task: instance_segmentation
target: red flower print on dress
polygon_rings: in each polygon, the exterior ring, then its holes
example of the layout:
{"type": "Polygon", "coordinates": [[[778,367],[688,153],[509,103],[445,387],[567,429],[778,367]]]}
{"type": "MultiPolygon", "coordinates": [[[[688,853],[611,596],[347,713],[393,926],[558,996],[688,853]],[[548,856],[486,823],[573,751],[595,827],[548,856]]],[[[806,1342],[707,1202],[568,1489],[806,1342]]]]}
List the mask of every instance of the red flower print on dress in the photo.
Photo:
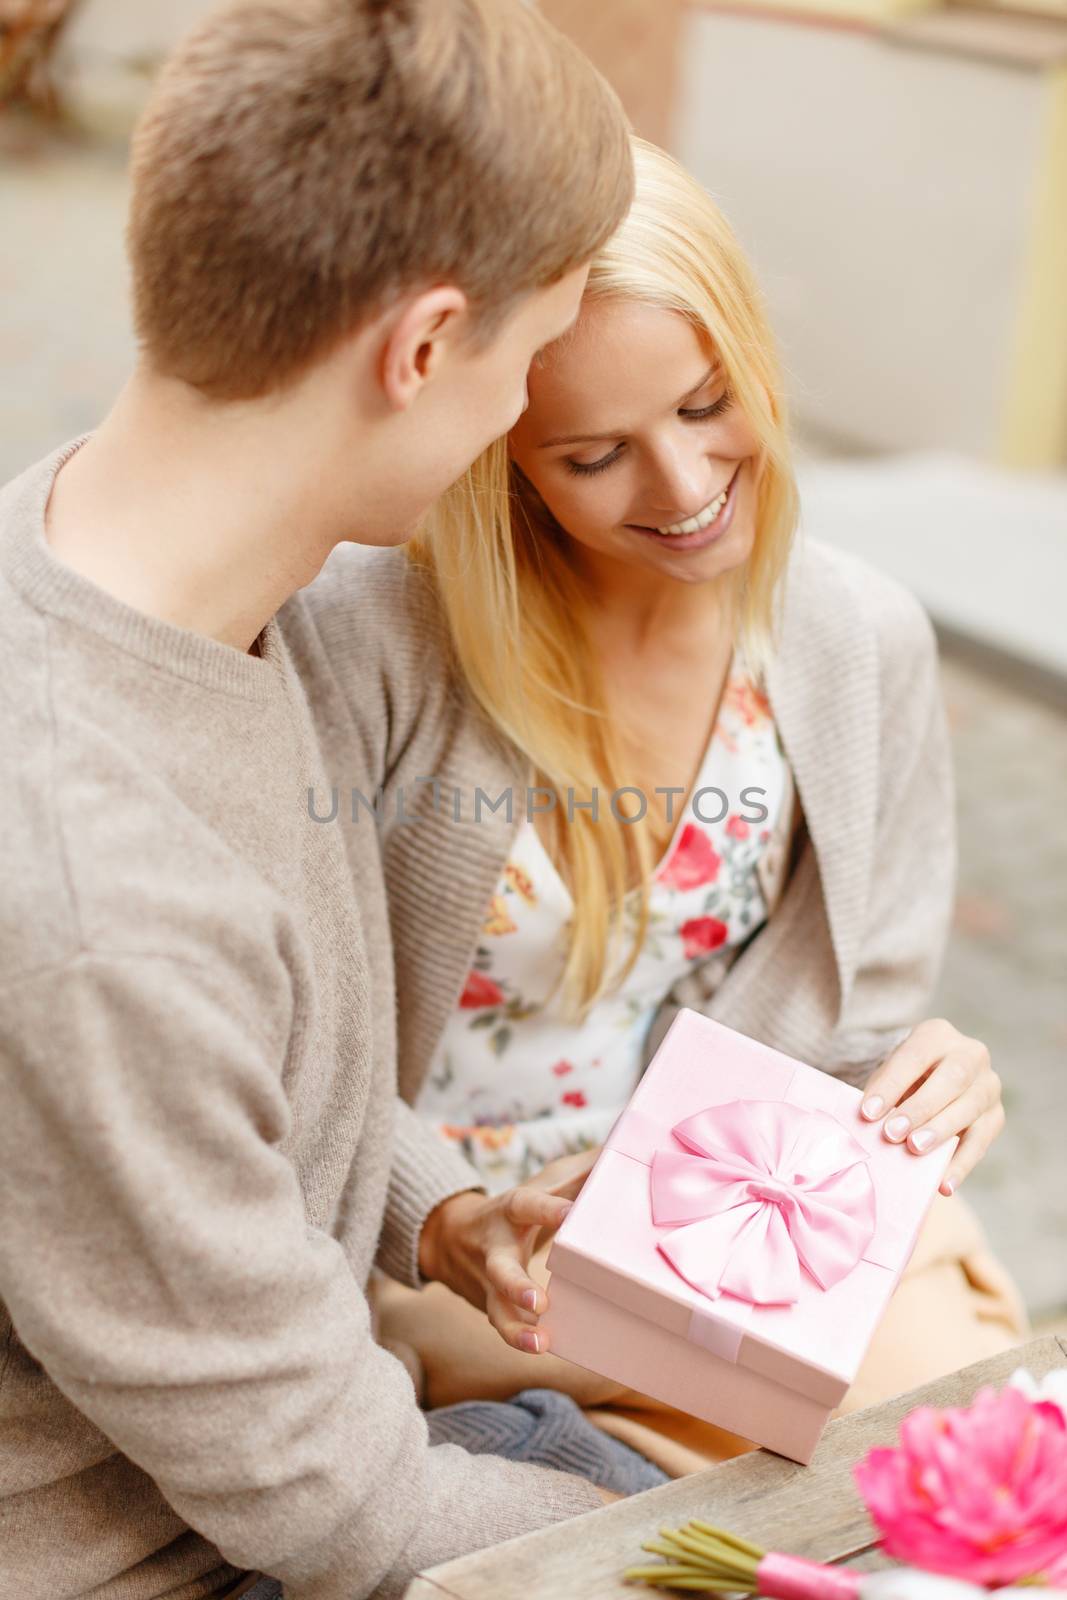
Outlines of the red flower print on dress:
{"type": "Polygon", "coordinates": [[[725,831],[729,836],[739,840],[744,840],[748,838],[750,830],[749,822],[737,814],[728,817],[725,831]]]}
{"type": "Polygon", "coordinates": [[[459,1004],[461,1009],[478,1009],[503,1004],[505,997],[501,989],[485,974],[475,971],[470,971],[459,1004]]]}
{"type": "Polygon", "coordinates": [[[683,940],[685,957],[692,960],[721,947],[727,939],[729,930],[726,924],[715,917],[706,916],[689,920],[681,926],[679,931],[683,940]]]}
{"type": "Polygon", "coordinates": [[[552,1067],[552,1073],[558,1077],[564,1076],[574,1071],[573,1064],[565,1060],[561,1060],[552,1067]]]}
{"type": "Polygon", "coordinates": [[[713,736],[735,755],[740,748],[737,734],[743,730],[758,728],[771,717],[771,708],[766,696],[745,673],[730,676],[725,688],[718,721],[713,736]]]}
{"type": "Polygon", "coordinates": [[[756,727],[770,718],[771,708],[767,695],[746,676],[732,678],[728,683],[723,695],[723,704],[739,716],[749,728],[756,727]]]}
{"type": "Polygon", "coordinates": [[[684,891],[712,882],[717,878],[722,859],[716,852],[707,834],[690,822],[682,831],[675,849],[657,876],[657,880],[668,887],[684,891]]]}
{"type": "Polygon", "coordinates": [[[585,1094],[579,1090],[574,1090],[561,1095],[562,1103],[579,1109],[587,1107],[587,1100],[585,1094]]]}

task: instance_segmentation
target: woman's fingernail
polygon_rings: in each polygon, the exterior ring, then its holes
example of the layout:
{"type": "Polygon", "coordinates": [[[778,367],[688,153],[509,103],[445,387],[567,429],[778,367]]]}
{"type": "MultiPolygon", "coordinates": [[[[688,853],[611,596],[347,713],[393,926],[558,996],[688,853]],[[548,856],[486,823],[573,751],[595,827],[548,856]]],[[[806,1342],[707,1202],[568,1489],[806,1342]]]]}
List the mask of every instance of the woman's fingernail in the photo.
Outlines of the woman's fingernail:
{"type": "Polygon", "coordinates": [[[909,1141],[911,1148],[917,1153],[922,1153],[931,1148],[936,1138],[936,1132],[928,1127],[915,1133],[909,1141]]]}
{"type": "Polygon", "coordinates": [[[533,1329],[525,1329],[520,1332],[519,1340],[520,1348],[527,1353],[534,1354],[540,1354],[540,1340],[538,1335],[533,1329]]]}
{"type": "Polygon", "coordinates": [[[902,1114],[890,1119],[885,1125],[884,1132],[886,1137],[893,1142],[900,1142],[905,1138],[910,1127],[910,1119],[902,1114]]]}
{"type": "Polygon", "coordinates": [[[877,1120],[884,1110],[884,1101],[881,1096],[875,1095],[863,1100],[861,1107],[861,1113],[869,1120],[877,1120]]]}
{"type": "Polygon", "coordinates": [[[950,1197],[955,1192],[957,1185],[957,1181],[953,1178],[946,1178],[941,1185],[941,1191],[946,1197],[950,1197]]]}
{"type": "Polygon", "coordinates": [[[521,1298],[521,1304],[527,1310],[533,1312],[537,1310],[537,1290],[530,1289],[523,1292],[521,1298]]]}

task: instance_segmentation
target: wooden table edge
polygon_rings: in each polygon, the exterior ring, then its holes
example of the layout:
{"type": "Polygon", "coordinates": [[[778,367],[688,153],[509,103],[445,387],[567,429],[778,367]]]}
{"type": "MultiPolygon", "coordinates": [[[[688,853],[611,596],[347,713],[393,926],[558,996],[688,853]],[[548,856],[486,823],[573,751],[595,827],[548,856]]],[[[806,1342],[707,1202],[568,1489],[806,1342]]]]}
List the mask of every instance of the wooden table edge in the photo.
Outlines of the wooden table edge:
{"type": "MultiPolygon", "coordinates": [[[[404,1600],[481,1600],[489,1591],[488,1572],[499,1561],[514,1573],[542,1548],[546,1555],[558,1552],[559,1539],[576,1523],[588,1531],[591,1518],[597,1518],[597,1545],[618,1528],[618,1572],[639,1553],[638,1513],[654,1513],[656,1523],[682,1520],[699,1513],[689,1508],[673,1509],[675,1503],[693,1499],[694,1489],[703,1494],[710,1478],[728,1501],[730,1488],[736,1484],[743,1491],[730,1525],[743,1536],[760,1539],[772,1536],[753,1525],[752,1502],[757,1497],[779,1498],[784,1505],[818,1485],[821,1471],[829,1492],[850,1481],[851,1466],[873,1442],[887,1442],[894,1436],[900,1419],[918,1404],[963,1404],[984,1382],[1004,1383],[1016,1367],[1034,1364],[1041,1374],[1067,1364],[1067,1337],[1052,1333],[972,1365],[899,1396],[829,1423],[813,1463],[807,1468],[765,1451],[752,1452],[606,1507],[451,1560],[417,1574],[406,1591],[404,1600]],[[834,1448],[854,1435],[856,1442],[854,1456],[834,1448]],[[654,1501],[663,1500],[662,1512],[654,1501]]],[[[877,1542],[861,1505],[859,1517],[845,1518],[834,1549],[819,1550],[817,1532],[805,1548],[803,1540],[790,1539],[788,1549],[837,1565],[876,1556],[877,1542]]],[[[529,1592],[529,1584],[512,1588],[499,1580],[491,1589],[503,1600],[529,1592]]],[[[574,1569],[574,1596],[584,1591],[580,1564],[574,1569]]],[[[833,1508],[840,1517],[839,1497],[833,1508]]]]}

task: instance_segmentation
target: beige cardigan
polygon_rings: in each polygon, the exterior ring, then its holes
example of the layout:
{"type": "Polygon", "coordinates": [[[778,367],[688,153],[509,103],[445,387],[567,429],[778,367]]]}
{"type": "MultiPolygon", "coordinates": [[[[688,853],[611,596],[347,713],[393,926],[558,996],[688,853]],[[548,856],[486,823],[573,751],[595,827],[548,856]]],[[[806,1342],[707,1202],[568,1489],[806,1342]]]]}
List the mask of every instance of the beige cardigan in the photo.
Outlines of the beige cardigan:
{"type": "MultiPolygon", "coordinates": [[[[714,956],[680,983],[656,1019],[647,1044],[651,1053],[679,1004],[693,1006],[725,1024],[858,1084],[927,1010],[948,930],[954,879],[954,799],[934,633],[918,602],[895,582],[841,552],[807,540],[797,545],[784,586],[781,627],[766,686],[794,778],[803,818],[786,886],[767,923],[725,974],[714,956]]],[[[476,785],[493,797],[509,785],[524,789],[523,764],[497,738],[450,669],[443,621],[428,582],[401,554],[345,547],[306,595],[358,733],[364,769],[383,774],[381,826],[398,987],[399,1079],[402,1096],[413,1103],[467,972],[486,908],[520,819],[485,812],[472,821],[476,785]],[[364,626],[353,640],[350,606],[357,591],[364,626]],[[439,780],[436,810],[433,786],[409,781],[412,773],[439,780]]],[[[358,800],[353,828],[373,825],[358,800]]]]}

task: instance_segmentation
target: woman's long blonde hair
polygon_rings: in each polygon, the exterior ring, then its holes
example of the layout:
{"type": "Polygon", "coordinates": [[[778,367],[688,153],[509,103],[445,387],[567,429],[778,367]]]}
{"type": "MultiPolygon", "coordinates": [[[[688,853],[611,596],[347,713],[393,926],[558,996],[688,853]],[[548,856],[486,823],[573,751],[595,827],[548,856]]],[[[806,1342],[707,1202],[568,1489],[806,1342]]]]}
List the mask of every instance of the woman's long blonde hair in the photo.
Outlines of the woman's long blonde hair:
{"type": "MultiPolygon", "coordinates": [[[[444,608],[458,665],[472,695],[498,731],[525,757],[529,783],[552,789],[561,801],[548,815],[553,856],[575,907],[563,983],[570,1013],[580,1019],[599,996],[621,983],[639,953],[647,924],[649,883],[653,866],[647,832],[618,819],[604,798],[626,784],[588,623],[592,602],[571,565],[568,538],[509,460],[506,439],[489,448],[436,507],[409,551],[430,574],[444,608]],[[627,889],[637,880],[640,901],[634,921],[625,916],[627,889]],[[599,793],[598,820],[581,804],[599,793]],[[621,963],[614,958],[629,933],[629,949],[621,963]],[[562,800],[571,791],[570,817],[562,800]]],[[[636,192],[631,211],[592,264],[585,301],[624,299],[669,309],[691,321],[719,357],[733,398],[758,436],[756,538],[752,555],[732,584],[732,615],[750,666],[763,667],[773,638],[775,599],[796,523],[796,498],[776,354],[759,293],[740,246],[717,207],[695,179],[660,149],[635,138],[636,192]]]]}

